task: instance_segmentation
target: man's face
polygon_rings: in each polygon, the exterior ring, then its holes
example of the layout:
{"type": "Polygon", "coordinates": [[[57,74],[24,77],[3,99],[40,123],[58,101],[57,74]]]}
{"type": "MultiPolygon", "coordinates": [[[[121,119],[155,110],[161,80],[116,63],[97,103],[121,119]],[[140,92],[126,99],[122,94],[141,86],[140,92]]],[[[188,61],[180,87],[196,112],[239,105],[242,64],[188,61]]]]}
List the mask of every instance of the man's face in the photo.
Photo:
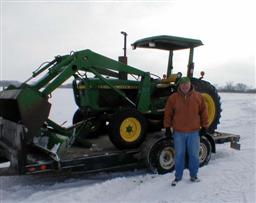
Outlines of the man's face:
{"type": "Polygon", "coordinates": [[[180,86],[179,86],[181,91],[185,94],[187,94],[189,91],[191,87],[191,83],[189,82],[185,83],[180,84],[180,86]]]}

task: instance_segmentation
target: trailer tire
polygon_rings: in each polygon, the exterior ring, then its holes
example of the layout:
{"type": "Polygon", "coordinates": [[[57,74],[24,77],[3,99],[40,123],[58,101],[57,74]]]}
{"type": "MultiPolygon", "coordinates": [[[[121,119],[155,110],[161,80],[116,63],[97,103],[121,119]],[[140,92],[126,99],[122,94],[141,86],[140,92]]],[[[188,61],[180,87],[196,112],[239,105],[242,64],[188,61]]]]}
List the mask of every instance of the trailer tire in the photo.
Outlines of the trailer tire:
{"type": "Polygon", "coordinates": [[[159,137],[157,136],[152,138],[147,142],[142,145],[142,155],[144,162],[146,166],[150,171],[154,173],[163,174],[168,173],[173,171],[175,166],[175,152],[173,142],[170,138],[166,138],[165,136],[164,140],[162,136],[159,140],[159,137]]]}
{"type": "Polygon", "coordinates": [[[220,96],[219,96],[217,91],[215,87],[208,82],[206,81],[194,78],[192,78],[191,81],[192,85],[194,86],[195,90],[201,93],[203,97],[206,104],[208,110],[209,124],[208,131],[209,133],[213,133],[216,130],[220,120],[221,114],[222,109],[221,108],[220,96]]]}
{"type": "Polygon", "coordinates": [[[171,172],[174,170],[175,162],[174,155],[175,157],[175,151],[173,145],[170,144],[170,142],[163,142],[165,141],[158,143],[152,150],[150,158],[151,164],[151,165],[155,165],[156,169],[158,174],[164,174],[170,172],[171,172]]]}
{"type": "Polygon", "coordinates": [[[121,149],[125,149],[138,148],[144,140],[147,126],[147,124],[146,120],[142,114],[135,109],[124,109],[115,113],[109,124],[109,137],[112,142],[117,148],[121,149]]]}
{"type": "Polygon", "coordinates": [[[202,136],[200,139],[200,144],[199,159],[199,163],[200,167],[207,165],[211,158],[212,148],[211,144],[206,137],[202,136]]]}

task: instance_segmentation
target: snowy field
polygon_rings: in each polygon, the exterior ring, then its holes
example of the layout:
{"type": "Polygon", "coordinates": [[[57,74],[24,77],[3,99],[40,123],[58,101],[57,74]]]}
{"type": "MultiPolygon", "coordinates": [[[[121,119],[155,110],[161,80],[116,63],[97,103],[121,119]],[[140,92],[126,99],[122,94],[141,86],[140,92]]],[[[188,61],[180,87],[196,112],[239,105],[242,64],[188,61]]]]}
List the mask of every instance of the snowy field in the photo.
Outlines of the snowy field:
{"type": "MultiPolygon", "coordinates": [[[[212,155],[212,159],[207,166],[200,168],[199,175],[201,183],[190,183],[188,171],[185,171],[183,180],[175,187],[171,187],[171,181],[174,175],[173,173],[162,175],[150,174],[143,170],[135,171],[108,173],[102,173],[95,175],[86,175],[70,177],[0,177],[0,203],[16,202],[33,203],[37,202],[48,203],[54,202],[71,203],[75,202],[88,203],[149,203],[193,202],[218,203],[224,202],[241,203],[256,203],[256,156],[256,94],[241,94],[221,93],[222,107],[223,111],[220,125],[218,130],[237,134],[241,136],[241,151],[237,151],[230,148],[228,144],[217,145],[217,153],[212,155]]],[[[60,89],[54,94],[51,100],[53,105],[51,114],[51,118],[59,123],[66,121],[68,126],[71,122],[71,119],[76,107],[73,101],[72,89],[60,89]]]]}

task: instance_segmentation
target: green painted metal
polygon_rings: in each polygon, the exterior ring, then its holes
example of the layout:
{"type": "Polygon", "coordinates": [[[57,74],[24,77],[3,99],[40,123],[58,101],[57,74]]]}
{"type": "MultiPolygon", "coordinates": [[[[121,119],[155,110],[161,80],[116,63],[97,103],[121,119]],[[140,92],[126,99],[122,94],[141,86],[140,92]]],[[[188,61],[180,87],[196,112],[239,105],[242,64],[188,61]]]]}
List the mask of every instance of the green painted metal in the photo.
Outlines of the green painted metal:
{"type": "Polygon", "coordinates": [[[52,66],[48,66],[48,69],[44,69],[46,68],[44,67],[41,69],[37,70],[37,73],[33,73],[32,77],[30,79],[37,77],[39,74],[43,72],[43,71],[48,70],[48,71],[42,78],[32,85],[31,85],[33,89],[39,90],[44,87],[48,84],[63,71],[66,67],[73,59],[73,57],[71,56],[66,56],[60,57],[61,56],[57,57],[56,58],[57,63],[53,64],[52,66]]]}
{"type": "Polygon", "coordinates": [[[159,35],[161,36],[155,36],[142,39],[135,41],[132,45],[134,49],[139,48],[151,48],[156,49],[169,50],[169,57],[167,71],[167,76],[171,76],[173,67],[172,65],[173,57],[173,51],[175,50],[186,49],[190,49],[189,59],[187,72],[187,76],[192,78],[193,76],[193,71],[194,67],[193,60],[193,52],[194,48],[203,45],[202,41],[197,39],[185,38],[173,36],[163,35],[159,35]]]}
{"type": "Polygon", "coordinates": [[[90,68],[96,70],[100,74],[108,76],[112,76],[113,75],[109,75],[104,71],[108,70],[117,71],[121,71],[126,73],[131,74],[142,76],[146,73],[145,72],[133,67],[114,60],[94,52],[90,50],[82,50],[84,51],[75,52],[74,55],[74,63],[78,68],[79,70],[90,71],[88,68],[90,68]]]}
{"type": "Polygon", "coordinates": [[[145,74],[143,81],[139,90],[139,94],[138,106],[138,110],[144,113],[145,113],[150,110],[151,98],[150,100],[151,92],[151,79],[149,73],[147,74],[145,74]]]}
{"type": "Polygon", "coordinates": [[[197,47],[203,45],[202,41],[200,40],[188,38],[177,37],[175,36],[161,35],[159,36],[155,36],[142,39],[135,41],[132,45],[134,49],[138,47],[145,48],[151,48],[167,50],[175,50],[191,48],[197,47]]]}
{"type": "Polygon", "coordinates": [[[110,82],[99,74],[98,72],[90,68],[88,69],[93,73],[107,85],[112,89],[118,94],[131,104],[132,104],[132,106],[136,107],[136,104],[132,101],[121,91],[117,88],[110,83],[112,82],[110,82]]]}
{"type": "MultiPolygon", "coordinates": [[[[110,87],[102,82],[103,81],[98,78],[88,78],[84,80],[79,85],[79,89],[86,89],[84,90],[93,89],[110,89],[110,87]]],[[[131,80],[124,80],[112,78],[107,78],[108,82],[109,82],[114,86],[119,89],[138,89],[139,87],[140,82],[139,81],[131,80]]]]}
{"type": "Polygon", "coordinates": [[[66,68],[62,70],[51,83],[47,84],[47,85],[43,91],[41,92],[45,95],[49,95],[50,94],[57,88],[61,85],[74,74],[77,70],[75,66],[71,63],[69,65],[65,67],[66,68]]]}

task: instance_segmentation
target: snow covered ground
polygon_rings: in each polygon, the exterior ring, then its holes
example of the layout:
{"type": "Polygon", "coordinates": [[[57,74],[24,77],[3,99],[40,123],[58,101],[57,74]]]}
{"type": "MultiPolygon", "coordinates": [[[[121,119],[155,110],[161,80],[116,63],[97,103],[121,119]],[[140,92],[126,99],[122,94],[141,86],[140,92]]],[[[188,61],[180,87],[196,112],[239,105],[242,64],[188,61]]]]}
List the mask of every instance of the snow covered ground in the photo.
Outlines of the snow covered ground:
{"type": "MultiPolygon", "coordinates": [[[[88,175],[68,177],[0,177],[0,203],[19,202],[29,203],[32,202],[66,202],[70,203],[74,202],[93,203],[128,203],[132,202],[141,203],[199,202],[203,202],[208,203],[213,202],[252,203],[256,202],[256,158],[256,98],[256,94],[241,94],[221,93],[223,111],[220,125],[218,130],[237,134],[241,136],[241,151],[237,151],[230,148],[228,144],[217,145],[217,153],[213,155],[211,160],[207,166],[200,168],[199,176],[202,182],[198,183],[190,183],[188,171],[185,171],[183,180],[175,187],[171,187],[170,183],[174,175],[173,173],[162,175],[150,174],[143,170],[111,173],[102,173],[95,175],[88,175]]],[[[73,101],[72,90],[68,89],[59,89],[52,99],[53,106],[51,116],[57,123],[62,123],[69,118],[67,125],[70,124],[72,116],[76,108],[73,101]]]]}

